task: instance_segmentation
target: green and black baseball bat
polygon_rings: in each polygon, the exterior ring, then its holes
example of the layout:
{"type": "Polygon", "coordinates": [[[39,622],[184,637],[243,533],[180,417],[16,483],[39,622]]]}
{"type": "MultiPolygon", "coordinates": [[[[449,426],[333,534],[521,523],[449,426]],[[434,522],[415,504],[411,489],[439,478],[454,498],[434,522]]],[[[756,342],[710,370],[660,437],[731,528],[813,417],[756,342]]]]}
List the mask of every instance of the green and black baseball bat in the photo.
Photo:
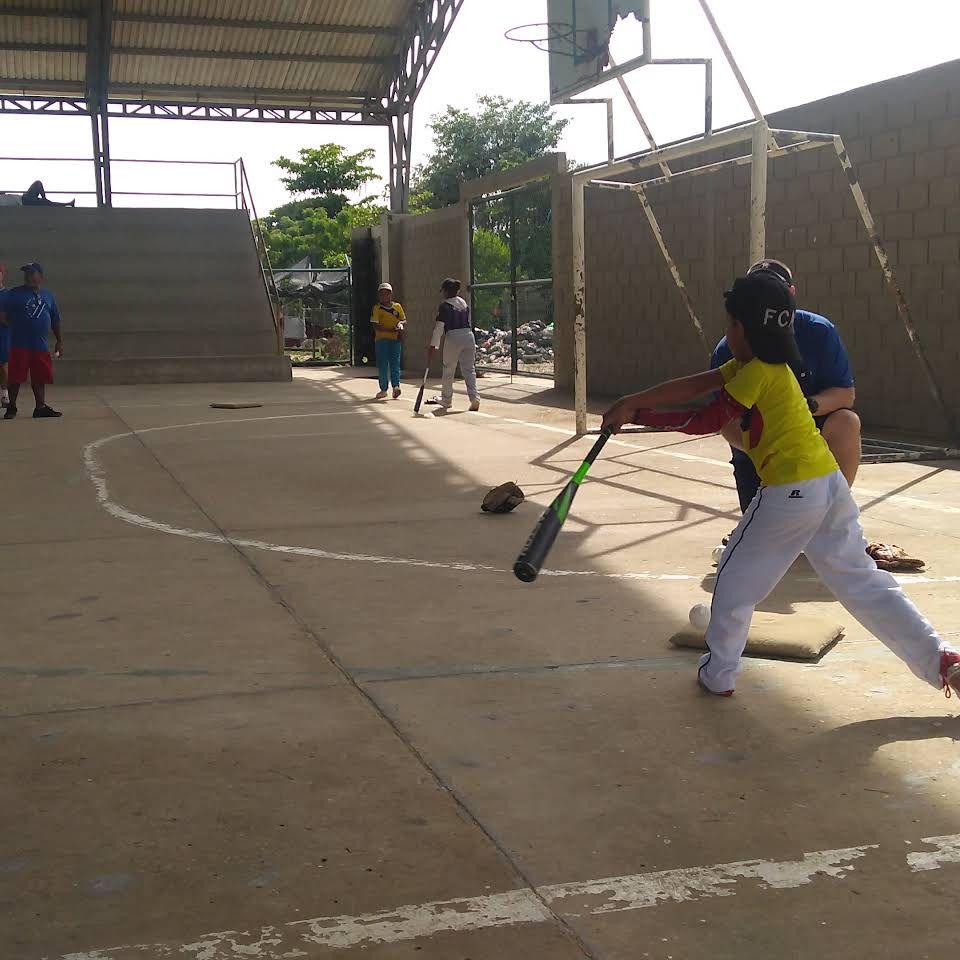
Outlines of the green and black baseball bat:
{"type": "Polygon", "coordinates": [[[528,583],[535,581],[558,534],[569,513],[570,507],[579,488],[594,461],[613,432],[609,427],[603,431],[571,479],[541,516],[515,562],[513,569],[515,576],[522,581],[528,583]]]}

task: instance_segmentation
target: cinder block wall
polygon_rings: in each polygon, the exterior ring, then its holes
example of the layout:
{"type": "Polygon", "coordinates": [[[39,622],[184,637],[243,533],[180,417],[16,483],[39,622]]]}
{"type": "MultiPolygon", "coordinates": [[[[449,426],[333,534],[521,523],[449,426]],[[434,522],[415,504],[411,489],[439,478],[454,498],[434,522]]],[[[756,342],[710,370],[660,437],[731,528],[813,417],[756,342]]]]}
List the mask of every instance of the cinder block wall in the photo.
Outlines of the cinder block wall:
{"type": "Polygon", "coordinates": [[[469,281],[467,222],[462,206],[458,205],[422,215],[396,218],[391,229],[391,282],[408,318],[403,361],[405,371],[423,373],[426,351],[441,298],[440,283],[448,276],[461,280],[465,288],[469,281]]]}
{"type": "MultiPolygon", "coordinates": [[[[960,60],[770,115],[775,127],[840,133],[845,140],[930,359],[954,409],[960,410],[960,256],[960,60]]],[[[933,405],[832,147],[770,162],[767,253],[791,263],[797,276],[799,304],[828,316],[837,323],[853,359],[860,412],[868,424],[943,437],[946,425],[933,405]]],[[[705,358],[635,196],[590,189],[586,200],[587,340],[589,392],[596,395],[616,394],[704,367],[705,358]]],[[[732,277],[745,268],[748,255],[749,167],[651,189],[649,196],[711,342],[721,336],[724,320],[721,293],[732,277]]],[[[557,385],[572,388],[572,297],[564,299],[558,282],[557,326],[557,385]]],[[[569,186],[558,185],[555,194],[555,231],[569,230],[569,186]]],[[[569,243],[555,235],[556,279],[570,275],[569,243]]]]}
{"type": "Polygon", "coordinates": [[[290,378],[289,360],[279,355],[274,324],[246,212],[231,210],[155,209],[122,208],[114,209],[16,207],[0,209],[0,256],[8,264],[10,286],[22,281],[16,267],[35,258],[45,266],[47,284],[57,297],[63,316],[66,357],[57,363],[57,380],[62,384],[177,382],[290,378]]]}

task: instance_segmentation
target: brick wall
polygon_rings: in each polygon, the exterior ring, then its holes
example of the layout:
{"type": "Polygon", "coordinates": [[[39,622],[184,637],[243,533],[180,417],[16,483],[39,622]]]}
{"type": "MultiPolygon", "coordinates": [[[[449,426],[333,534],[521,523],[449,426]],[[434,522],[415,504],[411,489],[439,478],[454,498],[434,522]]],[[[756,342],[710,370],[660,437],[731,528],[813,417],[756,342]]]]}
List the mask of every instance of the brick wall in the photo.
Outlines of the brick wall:
{"type": "MultiPolygon", "coordinates": [[[[774,127],[839,133],[844,138],[935,371],[954,409],[960,406],[960,226],[960,60],[770,115],[774,127]]],[[[767,253],[791,264],[797,277],[799,304],[834,319],[849,349],[857,381],[858,407],[867,424],[943,436],[946,425],[929,401],[929,391],[896,312],[832,147],[771,161],[769,173],[767,253]]],[[[598,395],[616,394],[704,367],[705,356],[634,195],[588,188],[586,204],[587,356],[589,390],[598,395]]],[[[711,343],[721,336],[724,320],[721,292],[748,259],[749,167],[744,167],[651,189],[649,197],[711,343]]],[[[567,298],[557,308],[557,384],[572,387],[572,304],[567,298]]],[[[555,277],[569,275],[569,243],[555,236],[555,277]]],[[[559,233],[569,228],[569,214],[555,206],[555,230],[559,233]]],[[[569,197],[569,187],[556,186],[555,198],[569,197]]],[[[749,143],[733,152],[748,152],[749,143]]]]}
{"type": "Polygon", "coordinates": [[[467,223],[463,208],[458,205],[422,215],[396,218],[391,227],[391,282],[408,318],[403,362],[405,371],[423,372],[425,356],[441,296],[439,287],[443,279],[449,276],[459,279],[466,285],[469,279],[467,223]]]}

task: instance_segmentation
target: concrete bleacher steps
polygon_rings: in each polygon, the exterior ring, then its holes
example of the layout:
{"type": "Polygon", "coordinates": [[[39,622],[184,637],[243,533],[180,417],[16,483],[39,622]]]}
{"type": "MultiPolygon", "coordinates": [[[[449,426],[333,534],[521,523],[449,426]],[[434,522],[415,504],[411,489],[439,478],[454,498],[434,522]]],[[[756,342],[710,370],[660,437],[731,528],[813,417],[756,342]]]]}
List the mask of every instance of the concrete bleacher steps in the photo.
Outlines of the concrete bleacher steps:
{"type": "Polygon", "coordinates": [[[275,331],[246,212],[229,210],[38,208],[0,208],[0,260],[8,264],[7,286],[20,283],[19,265],[35,259],[45,267],[47,287],[56,295],[62,314],[66,357],[56,363],[56,382],[66,385],[140,383],[290,380],[290,361],[278,352],[275,331]]]}

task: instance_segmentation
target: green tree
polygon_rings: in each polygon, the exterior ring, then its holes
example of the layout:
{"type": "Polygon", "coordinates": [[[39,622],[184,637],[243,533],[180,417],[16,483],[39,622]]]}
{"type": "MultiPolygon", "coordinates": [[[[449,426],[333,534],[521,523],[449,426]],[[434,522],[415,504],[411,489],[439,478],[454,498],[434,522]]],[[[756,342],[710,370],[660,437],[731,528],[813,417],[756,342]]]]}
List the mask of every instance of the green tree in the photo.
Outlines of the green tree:
{"type": "Polygon", "coordinates": [[[371,226],[379,221],[383,208],[368,202],[345,206],[332,218],[324,205],[325,197],[291,202],[274,210],[260,222],[272,264],[275,268],[289,266],[309,256],[314,265],[332,267],[345,265],[349,256],[351,232],[354,228],[371,226]]]}
{"type": "Polygon", "coordinates": [[[474,231],[473,254],[473,268],[475,282],[492,282],[510,280],[510,255],[508,243],[498,234],[488,229],[479,228],[474,231]]]}
{"type": "MultiPolygon", "coordinates": [[[[499,233],[479,226],[474,232],[472,249],[474,281],[478,283],[495,282],[502,282],[510,279],[510,252],[508,243],[499,233]]],[[[502,305],[504,291],[500,289],[483,289],[473,290],[474,321],[482,330],[494,326],[502,326],[496,313],[498,305],[502,305]]]]}
{"type": "Polygon", "coordinates": [[[370,149],[349,155],[341,145],[329,143],[315,148],[300,149],[298,162],[282,156],[273,164],[289,174],[281,179],[292,194],[307,194],[306,199],[296,199],[273,210],[260,221],[272,264],[276,267],[290,266],[308,256],[316,266],[332,267],[345,265],[349,256],[351,232],[355,227],[367,227],[377,223],[386,208],[369,199],[352,203],[348,194],[357,192],[366,184],[378,179],[376,172],[367,163],[375,153],[370,149]]]}
{"type": "MultiPolygon", "coordinates": [[[[459,183],[512,168],[556,150],[568,121],[556,117],[549,104],[509,100],[502,97],[480,97],[475,113],[450,107],[430,120],[434,148],[424,163],[417,168],[413,176],[411,208],[418,213],[459,202],[459,183]]],[[[549,182],[541,181],[511,193],[510,197],[474,204],[474,273],[476,282],[509,279],[511,245],[516,257],[518,277],[523,280],[551,276],[551,202],[549,182]],[[484,276],[481,259],[492,252],[491,236],[500,239],[499,251],[503,258],[498,276],[484,276]]]]}
{"type": "Polygon", "coordinates": [[[568,121],[555,116],[549,104],[486,96],[478,99],[479,109],[474,113],[453,107],[433,117],[429,126],[433,137],[433,150],[428,158],[414,173],[412,191],[414,209],[435,209],[458,202],[460,182],[508,169],[541,156],[556,149],[568,121]]]}
{"type": "Polygon", "coordinates": [[[375,156],[375,151],[369,148],[349,155],[340,144],[327,143],[315,148],[302,148],[299,152],[299,162],[282,156],[272,164],[288,173],[280,179],[292,194],[306,194],[319,200],[330,216],[335,217],[349,202],[347,194],[360,190],[365,184],[378,179],[376,171],[366,163],[375,156]]]}

